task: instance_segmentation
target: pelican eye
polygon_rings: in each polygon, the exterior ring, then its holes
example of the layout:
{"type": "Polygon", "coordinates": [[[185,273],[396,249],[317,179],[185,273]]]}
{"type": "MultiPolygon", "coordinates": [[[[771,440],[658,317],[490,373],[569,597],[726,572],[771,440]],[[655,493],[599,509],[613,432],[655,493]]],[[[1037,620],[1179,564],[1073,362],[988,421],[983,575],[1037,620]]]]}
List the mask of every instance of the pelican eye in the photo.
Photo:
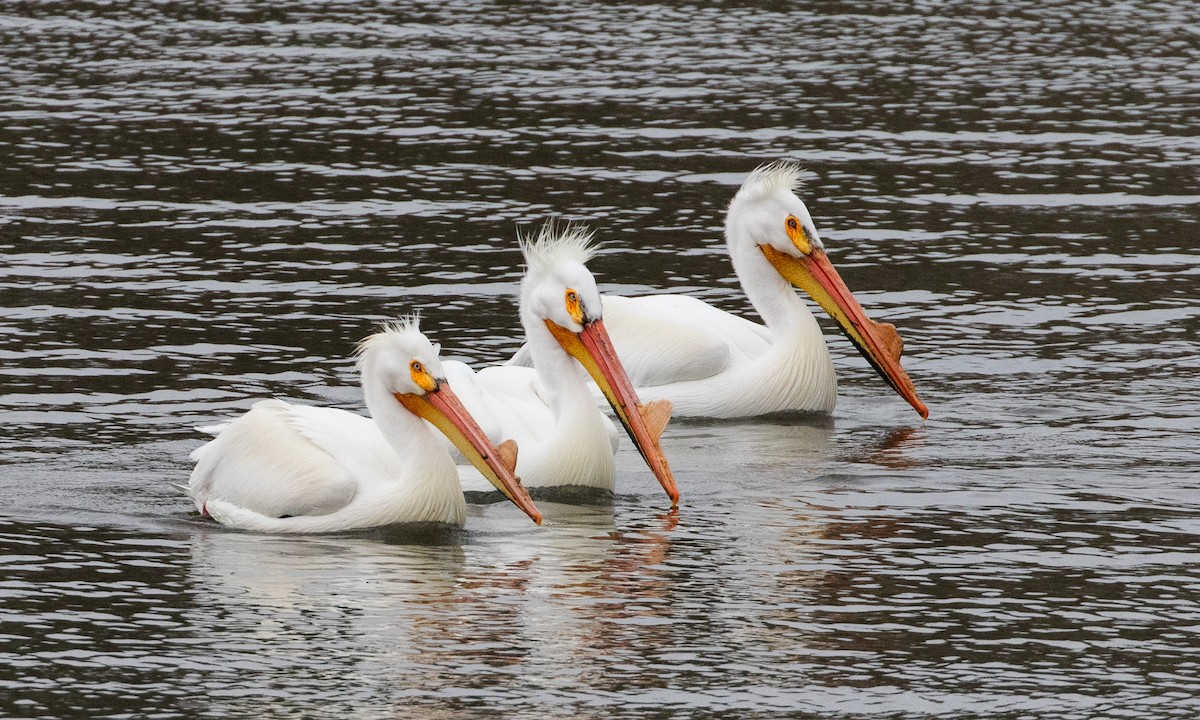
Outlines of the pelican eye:
{"type": "Polygon", "coordinates": [[[421,361],[413,359],[410,363],[410,375],[413,382],[418,386],[427,392],[435,392],[438,388],[438,382],[427,370],[421,361]]]}
{"type": "Polygon", "coordinates": [[[565,294],[565,305],[568,312],[573,321],[580,324],[584,324],[584,312],[579,294],[574,289],[568,288],[565,294]]]}
{"type": "Polygon", "coordinates": [[[802,254],[807,255],[811,253],[813,247],[808,230],[804,227],[797,217],[793,215],[789,215],[786,220],[786,233],[793,244],[802,254]]]}

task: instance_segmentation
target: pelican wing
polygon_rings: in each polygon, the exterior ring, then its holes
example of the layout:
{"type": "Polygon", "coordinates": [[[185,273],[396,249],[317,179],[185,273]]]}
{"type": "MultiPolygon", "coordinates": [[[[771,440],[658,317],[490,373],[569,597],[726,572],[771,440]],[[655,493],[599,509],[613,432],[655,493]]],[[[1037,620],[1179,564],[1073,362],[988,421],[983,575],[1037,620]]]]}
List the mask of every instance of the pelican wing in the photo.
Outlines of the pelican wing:
{"type": "Polygon", "coordinates": [[[636,297],[604,295],[604,319],[621,361],[635,386],[648,387],[708,378],[726,371],[731,364],[760,356],[770,347],[769,331],[764,327],[716,308],[692,297],[680,295],[655,295],[636,297]]]}
{"type": "Polygon", "coordinates": [[[505,365],[484,368],[477,372],[465,364],[457,361],[443,361],[443,367],[448,381],[464,404],[493,442],[497,443],[514,438],[518,443],[541,440],[555,429],[555,418],[536,373],[532,368],[505,365]]]}
{"type": "MultiPolygon", "coordinates": [[[[597,413],[595,419],[602,434],[603,460],[586,453],[597,450],[589,428],[592,420],[583,419],[584,426],[569,421],[567,432],[580,432],[577,443],[569,441],[563,447],[561,435],[564,429],[551,404],[551,398],[534,368],[509,365],[487,367],[476,372],[460,362],[444,361],[443,366],[447,379],[463,403],[493,441],[514,440],[518,447],[518,469],[530,487],[541,487],[546,478],[558,479],[576,474],[591,478],[594,466],[609,463],[617,448],[618,432],[615,425],[604,415],[597,413]],[[547,450],[546,443],[552,443],[559,436],[557,450],[547,450]],[[522,468],[528,469],[533,475],[527,476],[522,468]]],[[[460,482],[465,492],[490,492],[494,489],[450,447],[458,467],[460,482]]]]}
{"type": "MultiPolygon", "coordinates": [[[[477,372],[464,363],[444,360],[443,367],[447,381],[490,439],[495,443],[511,439],[517,442],[519,452],[528,449],[552,433],[555,427],[555,418],[533,367],[505,366],[486,367],[477,372]]],[[[490,492],[495,489],[473,469],[452,445],[447,446],[458,467],[460,482],[465,492],[490,492]]]]}
{"type": "Polygon", "coordinates": [[[354,464],[363,462],[362,457],[376,454],[375,444],[385,441],[369,419],[344,411],[295,405],[276,400],[267,400],[255,404],[252,409],[223,428],[215,438],[191,454],[196,464],[189,482],[189,490],[198,507],[211,500],[221,501],[269,517],[328,514],[345,507],[357,493],[357,483],[347,457],[358,458],[354,464]]]}

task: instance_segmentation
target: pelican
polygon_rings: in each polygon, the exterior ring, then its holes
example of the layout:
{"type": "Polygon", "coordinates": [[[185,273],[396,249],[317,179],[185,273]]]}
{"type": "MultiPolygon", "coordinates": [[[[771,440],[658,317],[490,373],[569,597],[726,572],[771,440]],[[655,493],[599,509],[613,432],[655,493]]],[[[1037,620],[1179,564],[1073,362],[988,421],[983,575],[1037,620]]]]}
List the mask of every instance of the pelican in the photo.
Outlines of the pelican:
{"type": "Polygon", "coordinates": [[[454,461],[434,431],[435,426],[496,487],[539,525],[542,517],[514,472],[517,451],[512,441],[494,447],[446,383],[437,348],[420,332],[415,316],[386,327],[359,343],[358,366],[370,419],[348,411],[265,400],[228,424],[206,429],[216,437],[190,454],[196,464],[186,489],[200,512],[223,524],[242,529],[278,533],[332,532],[402,523],[428,522],[464,525],[467,510],[454,461]]]}
{"type": "MultiPolygon", "coordinates": [[[[583,371],[595,382],[674,505],[680,498],[659,438],[671,414],[669,401],[641,404],[605,330],[601,300],[594,278],[585,265],[591,256],[590,233],[578,226],[557,227],[552,223],[544,226],[535,239],[519,239],[527,267],[520,293],[520,319],[526,334],[533,367],[493,366],[476,372],[463,363],[445,362],[447,376],[461,394],[462,401],[492,437],[514,438],[522,449],[517,468],[528,487],[584,486],[612,490],[615,483],[616,428],[595,403],[583,371]]],[[[466,480],[465,490],[484,489],[466,480]]]]}
{"type": "MultiPolygon", "coordinates": [[[[808,210],[795,193],[800,169],[783,161],[758,168],[747,178],[728,207],[725,233],[730,256],[741,285],[765,324],[751,322],[688,296],[667,294],[636,297],[604,295],[603,310],[618,354],[641,398],[671,400],[677,417],[737,418],[787,412],[831,412],[835,406],[837,385],[832,361],[819,325],[793,285],[805,291],[836,320],[841,329],[874,368],[924,419],[929,414],[899,361],[903,342],[893,325],[870,320],[829,261],[808,210]]],[[[527,365],[527,352],[524,348],[509,362],[527,365]]]]}

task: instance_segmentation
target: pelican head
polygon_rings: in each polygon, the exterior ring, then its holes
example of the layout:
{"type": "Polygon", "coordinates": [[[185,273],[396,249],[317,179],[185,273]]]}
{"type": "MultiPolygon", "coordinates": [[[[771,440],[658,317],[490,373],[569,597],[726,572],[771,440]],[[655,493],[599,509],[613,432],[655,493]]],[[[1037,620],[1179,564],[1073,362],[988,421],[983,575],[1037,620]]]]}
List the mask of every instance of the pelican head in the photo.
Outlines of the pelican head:
{"type": "Polygon", "coordinates": [[[851,293],[830,261],[807,208],[795,192],[801,170],[796,164],[781,162],[760,167],[749,176],[731,202],[727,213],[726,228],[727,239],[732,244],[735,238],[752,241],[778,273],[793,285],[805,291],[837,322],[841,330],[884,380],[924,418],[928,418],[928,409],[918,397],[912,382],[899,363],[903,342],[893,325],[871,320],[851,293]]]}
{"type": "Polygon", "coordinates": [[[445,378],[439,356],[439,346],[433,344],[419,329],[418,317],[414,316],[386,326],[360,343],[358,363],[364,386],[373,383],[380,384],[408,411],[430,423],[446,436],[473,465],[501,492],[537,523],[541,525],[542,516],[515,472],[517,447],[511,439],[495,447],[451,389],[445,378]]]}
{"type": "Polygon", "coordinates": [[[593,276],[585,264],[592,257],[591,233],[579,226],[547,223],[534,238],[522,237],[519,241],[527,266],[521,297],[522,313],[543,322],[559,345],[582,365],[602,392],[632,440],[675,506],[678,502],[679,493],[659,440],[670,414],[670,402],[663,401],[641,404],[603,324],[603,305],[593,276]]]}

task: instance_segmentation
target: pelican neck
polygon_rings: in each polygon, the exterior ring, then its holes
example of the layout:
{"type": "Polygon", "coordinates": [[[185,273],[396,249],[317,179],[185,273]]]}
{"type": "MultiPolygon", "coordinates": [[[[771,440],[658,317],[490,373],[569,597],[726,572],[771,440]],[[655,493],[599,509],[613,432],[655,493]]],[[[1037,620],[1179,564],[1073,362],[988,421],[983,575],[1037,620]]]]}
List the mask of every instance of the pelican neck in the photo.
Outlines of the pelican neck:
{"type": "Polygon", "coordinates": [[[557,418],[570,417],[575,408],[587,408],[595,410],[595,402],[588,387],[582,366],[558,343],[545,325],[545,321],[529,313],[522,311],[521,316],[528,340],[532,363],[541,382],[551,394],[550,403],[557,418]]]}
{"type": "Polygon", "coordinates": [[[364,374],[362,387],[368,412],[388,444],[399,457],[413,461],[404,463],[405,468],[422,468],[417,472],[405,472],[408,480],[437,477],[437,473],[427,472],[428,468],[443,460],[450,462],[449,455],[437,434],[427,422],[401,405],[387,387],[364,374]]]}
{"type": "Polygon", "coordinates": [[[777,342],[811,332],[821,333],[810,309],[793,287],[769,262],[755,242],[739,240],[728,244],[735,272],[749,301],[763,320],[765,325],[772,330],[777,342]]]}

